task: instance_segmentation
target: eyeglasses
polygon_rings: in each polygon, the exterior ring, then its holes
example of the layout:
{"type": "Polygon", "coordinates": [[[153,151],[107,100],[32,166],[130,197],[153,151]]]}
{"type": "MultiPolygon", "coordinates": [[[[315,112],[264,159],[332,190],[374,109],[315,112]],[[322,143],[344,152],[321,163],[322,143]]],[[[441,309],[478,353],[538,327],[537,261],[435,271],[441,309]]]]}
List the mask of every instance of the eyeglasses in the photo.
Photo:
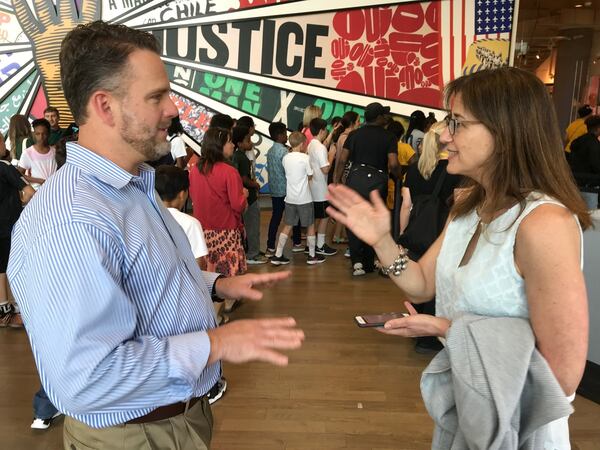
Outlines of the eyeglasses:
{"type": "Polygon", "coordinates": [[[449,115],[444,118],[444,120],[448,128],[450,135],[454,136],[458,129],[460,125],[467,124],[476,124],[481,123],[480,121],[472,120],[459,120],[455,118],[450,115],[449,115]]]}

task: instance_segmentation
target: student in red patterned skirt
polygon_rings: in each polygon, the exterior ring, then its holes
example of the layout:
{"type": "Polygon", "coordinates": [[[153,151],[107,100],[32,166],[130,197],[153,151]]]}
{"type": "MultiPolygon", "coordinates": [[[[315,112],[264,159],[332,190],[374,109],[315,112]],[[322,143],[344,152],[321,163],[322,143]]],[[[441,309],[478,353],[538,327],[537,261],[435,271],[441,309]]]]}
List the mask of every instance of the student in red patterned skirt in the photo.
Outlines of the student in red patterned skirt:
{"type": "MultiPolygon", "coordinates": [[[[207,130],[204,136],[202,146],[202,155],[197,164],[190,172],[190,195],[193,205],[193,215],[200,221],[204,231],[208,250],[207,269],[228,276],[240,275],[246,272],[246,260],[243,245],[243,232],[242,213],[246,209],[248,192],[243,186],[239,172],[228,162],[234,151],[230,130],[216,128],[207,130]]],[[[224,313],[230,312],[236,303],[232,300],[225,300],[224,313]]]]}

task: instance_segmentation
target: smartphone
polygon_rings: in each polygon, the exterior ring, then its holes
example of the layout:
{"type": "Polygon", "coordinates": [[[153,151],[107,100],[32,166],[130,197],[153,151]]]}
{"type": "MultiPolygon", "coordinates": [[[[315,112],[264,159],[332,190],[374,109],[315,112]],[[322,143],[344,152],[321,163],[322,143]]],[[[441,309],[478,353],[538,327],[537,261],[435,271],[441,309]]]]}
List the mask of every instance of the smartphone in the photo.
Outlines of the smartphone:
{"type": "Polygon", "coordinates": [[[382,327],[388,321],[394,319],[408,316],[408,313],[400,313],[392,312],[390,313],[384,313],[376,315],[369,315],[355,316],[355,321],[359,327],[382,327]]]}

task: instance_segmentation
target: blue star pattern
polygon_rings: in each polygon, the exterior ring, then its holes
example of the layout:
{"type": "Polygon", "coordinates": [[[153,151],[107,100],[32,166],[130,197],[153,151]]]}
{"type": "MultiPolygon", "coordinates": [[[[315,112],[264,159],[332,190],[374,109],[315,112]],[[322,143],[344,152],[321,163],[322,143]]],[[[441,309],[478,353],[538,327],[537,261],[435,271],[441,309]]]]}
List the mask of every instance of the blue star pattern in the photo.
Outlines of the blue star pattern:
{"type": "Polygon", "coordinates": [[[514,0],[475,0],[475,35],[498,33],[506,33],[511,32],[512,19],[514,8],[514,0]]]}

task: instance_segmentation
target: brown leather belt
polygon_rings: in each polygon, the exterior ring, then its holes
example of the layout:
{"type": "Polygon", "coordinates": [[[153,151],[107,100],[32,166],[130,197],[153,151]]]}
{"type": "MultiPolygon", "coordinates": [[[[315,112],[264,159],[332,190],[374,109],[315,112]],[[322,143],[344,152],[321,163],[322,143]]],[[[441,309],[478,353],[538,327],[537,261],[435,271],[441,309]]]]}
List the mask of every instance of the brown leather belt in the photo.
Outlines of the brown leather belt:
{"type": "Polygon", "coordinates": [[[127,421],[126,424],[138,424],[158,421],[167,419],[181,414],[186,411],[186,404],[188,409],[192,408],[196,403],[205,397],[195,397],[186,402],[180,402],[163,406],[160,407],[143,416],[127,421]]]}

